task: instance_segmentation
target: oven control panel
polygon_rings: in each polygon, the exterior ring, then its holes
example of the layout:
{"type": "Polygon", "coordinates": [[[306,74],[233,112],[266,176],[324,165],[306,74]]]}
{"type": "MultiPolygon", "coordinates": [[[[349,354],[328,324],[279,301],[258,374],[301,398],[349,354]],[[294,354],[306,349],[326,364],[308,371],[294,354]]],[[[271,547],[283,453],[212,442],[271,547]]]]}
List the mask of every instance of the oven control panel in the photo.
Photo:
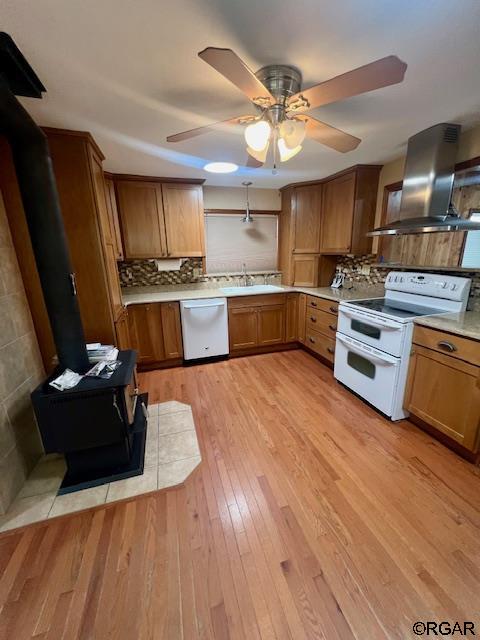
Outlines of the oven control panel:
{"type": "Polygon", "coordinates": [[[467,300],[469,294],[471,282],[469,278],[422,272],[397,272],[393,271],[388,274],[385,283],[385,289],[390,290],[458,301],[462,301],[467,300]]]}

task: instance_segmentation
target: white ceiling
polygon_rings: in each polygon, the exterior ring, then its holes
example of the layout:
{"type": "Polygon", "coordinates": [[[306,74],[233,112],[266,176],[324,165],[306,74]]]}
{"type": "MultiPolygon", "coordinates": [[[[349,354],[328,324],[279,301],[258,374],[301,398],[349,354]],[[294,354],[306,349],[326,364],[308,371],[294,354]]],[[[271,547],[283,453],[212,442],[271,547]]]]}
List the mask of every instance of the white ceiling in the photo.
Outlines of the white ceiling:
{"type": "Polygon", "coordinates": [[[29,98],[23,101],[39,124],[91,131],[106,156],[106,170],[151,175],[207,178],[207,184],[239,186],[247,174],[257,187],[278,187],[290,182],[322,177],[357,163],[379,163],[399,155],[404,149],[406,139],[415,132],[441,121],[459,121],[467,128],[480,120],[479,62],[480,58],[480,2],[476,0],[322,0],[178,0],[171,2],[152,0],[1,0],[0,28],[11,34],[49,91],[41,102],[29,98]],[[206,161],[227,160],[242,164],[246,158],[241,131],[210,133],[182,143],[168,144],[164,138],[169,134],[253,111],[246,97],[196,56],[208,45],[233,48],[253,70],[270,63],[291,63],[302,70],[306,87],[389,54],[395,54],[409,64],[404,83],[311,111],[313,115],[364,140],[352,153],[341,154],[308,140],[302,152],[272,175],[271,168],[241,171],[227,176],[214,176],[201,170],[206,161]]]}

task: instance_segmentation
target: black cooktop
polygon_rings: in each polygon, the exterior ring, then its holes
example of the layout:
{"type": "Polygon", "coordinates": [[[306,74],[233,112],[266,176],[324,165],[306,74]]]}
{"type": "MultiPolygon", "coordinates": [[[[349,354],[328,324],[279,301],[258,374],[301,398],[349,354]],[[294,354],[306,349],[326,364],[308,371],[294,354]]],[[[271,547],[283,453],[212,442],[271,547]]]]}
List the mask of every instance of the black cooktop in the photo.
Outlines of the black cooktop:
{"type": "Polygon", "coordinates": [[[405,319],[437,314],[446,312],[442,310],[418,305],[414,304],[397,301],[396,300],[393,307],[391,301],[387,301],[386,298],[380,298],[376,299],[371,299],[356,301],[352,302],[355,306],[359,306],[371,311],[405,319]]]}

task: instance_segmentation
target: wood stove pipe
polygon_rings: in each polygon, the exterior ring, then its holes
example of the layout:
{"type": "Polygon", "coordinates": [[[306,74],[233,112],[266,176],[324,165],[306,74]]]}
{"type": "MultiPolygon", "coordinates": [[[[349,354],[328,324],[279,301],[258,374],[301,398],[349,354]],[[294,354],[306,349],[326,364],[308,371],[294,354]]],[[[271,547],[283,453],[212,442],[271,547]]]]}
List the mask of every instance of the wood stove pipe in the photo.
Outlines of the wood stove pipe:
{"type": "Polygon", "coordinates": [[[61,368],[69,368],[82,374],[89,368],[89,364],[75,286],[75,278],[71,263],[51,159],[45,135],[14,95],[41,98],[44,87],[9,35],[0,32],[0,134],[6,138],[10,145],[31,240],[46,306],[61,368]]]}

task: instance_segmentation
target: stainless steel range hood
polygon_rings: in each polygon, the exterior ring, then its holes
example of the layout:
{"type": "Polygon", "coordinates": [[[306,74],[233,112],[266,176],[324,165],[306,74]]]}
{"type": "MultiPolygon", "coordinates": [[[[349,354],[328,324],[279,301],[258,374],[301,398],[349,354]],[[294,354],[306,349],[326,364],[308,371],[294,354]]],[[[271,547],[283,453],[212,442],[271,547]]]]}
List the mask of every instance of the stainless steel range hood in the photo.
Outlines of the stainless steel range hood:
{"type": "Polygon", "coordinates": [[[366,235],[371,236],[411,234],[438,232],[480,230],[480,222],[462,218],[451,204],[451,198],[460,129],[460,124],[440,123],[409,138],[402,191],[399,219],[387,225],[377,228],[366,235]]]}

